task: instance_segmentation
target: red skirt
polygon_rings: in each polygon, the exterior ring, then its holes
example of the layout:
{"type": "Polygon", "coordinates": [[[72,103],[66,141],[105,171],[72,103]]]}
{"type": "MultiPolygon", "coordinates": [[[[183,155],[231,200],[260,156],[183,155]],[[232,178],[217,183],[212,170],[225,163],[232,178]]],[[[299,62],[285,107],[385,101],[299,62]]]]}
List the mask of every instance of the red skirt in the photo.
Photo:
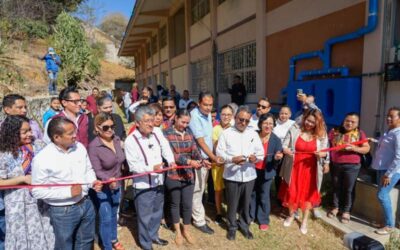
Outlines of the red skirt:
{"type": "Polygon", "coordinates": [[[301,152],[313,152],[317,150],[316,139],[309,142],[305,141],[299,136],[295,144],[295,148],[296,154],[294,160],[290,183],[289,186],[284,180],[282,183],[278,195],[284,206],[293,209],[309,209],[319,205],[321,200],[317,185],[317,164],[316,155],[308,153],[301,154],[301,152]]]}

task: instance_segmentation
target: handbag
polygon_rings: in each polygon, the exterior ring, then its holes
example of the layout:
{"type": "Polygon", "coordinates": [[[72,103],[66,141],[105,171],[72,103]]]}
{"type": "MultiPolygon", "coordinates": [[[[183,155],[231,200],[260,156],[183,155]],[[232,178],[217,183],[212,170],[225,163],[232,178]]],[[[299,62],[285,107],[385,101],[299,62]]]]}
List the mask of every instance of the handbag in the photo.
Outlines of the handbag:
{"type": "Polygon", "coordinates": [[[284,156],[282,159],[281,167],[280,171],[279,176],[281,176],[286,183],[289,184],[290,182],[293,165],[293,156],[285,155],[284,156]]]}

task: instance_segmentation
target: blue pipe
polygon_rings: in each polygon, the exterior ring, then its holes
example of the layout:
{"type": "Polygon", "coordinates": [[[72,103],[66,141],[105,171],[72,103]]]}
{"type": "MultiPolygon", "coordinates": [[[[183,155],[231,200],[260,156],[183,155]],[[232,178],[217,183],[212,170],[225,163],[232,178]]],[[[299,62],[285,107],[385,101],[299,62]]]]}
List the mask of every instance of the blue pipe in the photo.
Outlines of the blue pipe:
{"type": "Polygon", "coordinates": [[[335,44],[359,38],[363,36],[368,33],[372,32],[376,27],[378,22],[378,14],[377,16],[378,8],[378,0],[370,0],[369,2],[369,6],[368,21],[367,26],[365,26],[361,28],[354,32],[333,38],[332,38],[325,42],[324,48],[323,59],[323,69],[327,69],[331,68],[331,54],[332,46],[335,44]]]}
{"type": "Polygon", "coordinates": [[[304,77],[317,76],[333,74],[339,74],[343,77],[349,76],[349,68],[347,67],[339,67],[337,68],[322,69],[316,70],[312,70],[304,71],[300,72],[297,79],[301,81],[304,80],[304,77]]]}
{"type": "Polygon", "coordinates": [[[321,59],[323,58],[322,51],[311,51],[313,52],[309,52],[296,55],[291,57],[290,60],[289,78],[291,81],[295,79],[295,67],[296,61],[301,60],[308,59],[316,57],[318,57],[321,59]]]}
{"type": "Polygon", "coordinates": [[[319,57],[323,62],[323,69],[317,70],[313,70],[303,71],[299,73],[298,80],[302,80],[306,76],[311,76],[329,74],[339,74],[342,76],[349,76],[349,69],[346,67],[335,68],[331,68],[331,50],[333,45],[339,43],[354,39],[361,37],[366,34],[372,32],[376,28],[378,21],[378,12],[379,0],[370,0],[369,5],[368,24],[365,26],[354,32],[344,35],[338,37],[332,38],[325,42],[324,46],[324,50],[320,51],[316,51],[299,54],[294,56],[290,58],[289,81],[295,81],[295,73],[296,61],[317,57],[319,57]]]}

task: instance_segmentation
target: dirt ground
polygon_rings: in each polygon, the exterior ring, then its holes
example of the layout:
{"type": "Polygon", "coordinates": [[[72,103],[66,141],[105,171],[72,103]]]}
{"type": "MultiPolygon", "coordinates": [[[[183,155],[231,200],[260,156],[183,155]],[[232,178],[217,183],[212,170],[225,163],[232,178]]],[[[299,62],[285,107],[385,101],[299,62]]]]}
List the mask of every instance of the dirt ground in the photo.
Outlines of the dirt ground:
{"type": "MultiPolygon", "coordinates": [[[[321,222],[314,220],[309,220],[309,230],[307,235],[302,235],[299,229],[300,223],[293,223],[290,228],[283,228],[283,222],[285,215],[285,210],[274,206],[271,217],[270,229],[264,232],[260,231],[257,224],[251,224],[251,230],[255,236],[254,240],[246,240],[238,231],[234,242],[226,240],[226,230],[213,222],[210,218],[214,218],[213,207],[207,204],[206,209],[209,219],[209,224],[215,231],[215,235],[207,235],[202,233],[193,227],[191,227],[191,232],[197,242],[195,245],[188,245],[185,241],[184,245],[178,248],[174,241],[174,233],[162,227],[159,232],[160,238],[165,239],[169,241],[169,245],[165,247],[154,246],[154,249],[172,250],[173,249],[210,249],[214,250],[225,249],[233,250],[236,249],[240,250],[249,249],[316,249],[320,250],[327,249],[346,249],[342,243],[342,234],[335,231],[321,222]]],[[[125,249],[136,249],[138,246],[136,241],[135,220],[131,218],[127,220],[127,226],[120,227],[118,232],[120,242],[124,245],[125,249]]],[[[100,249],[97,245],[95,249],[100,249]]]]}

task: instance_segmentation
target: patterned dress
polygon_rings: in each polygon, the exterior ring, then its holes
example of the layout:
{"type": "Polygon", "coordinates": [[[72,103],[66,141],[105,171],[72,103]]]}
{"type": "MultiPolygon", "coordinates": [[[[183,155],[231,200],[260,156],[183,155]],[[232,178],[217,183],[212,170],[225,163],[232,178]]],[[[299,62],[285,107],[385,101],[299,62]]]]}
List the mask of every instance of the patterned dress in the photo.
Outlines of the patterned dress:
{"type": "MultiPolygon", "coordinates": [[[[48,205],[40,200],[35,200],[28,189],[24,188],[22,189],[15,189],[5,190],[4,196],[6,225],[6,236],[5,249],[10,250],[41,249],[54,249],[55,238],[48,213],[48,205]]],[[[24,152],[20,151],[17,159],[10,153],[0,152],[0,178],[7,179],[19,176],[26,175],[22,166],[26,161],[24,152]]],[[[44,144],[37,141],[32,145],[34,154],[36,154],[43,148],[44,144]]]]}

